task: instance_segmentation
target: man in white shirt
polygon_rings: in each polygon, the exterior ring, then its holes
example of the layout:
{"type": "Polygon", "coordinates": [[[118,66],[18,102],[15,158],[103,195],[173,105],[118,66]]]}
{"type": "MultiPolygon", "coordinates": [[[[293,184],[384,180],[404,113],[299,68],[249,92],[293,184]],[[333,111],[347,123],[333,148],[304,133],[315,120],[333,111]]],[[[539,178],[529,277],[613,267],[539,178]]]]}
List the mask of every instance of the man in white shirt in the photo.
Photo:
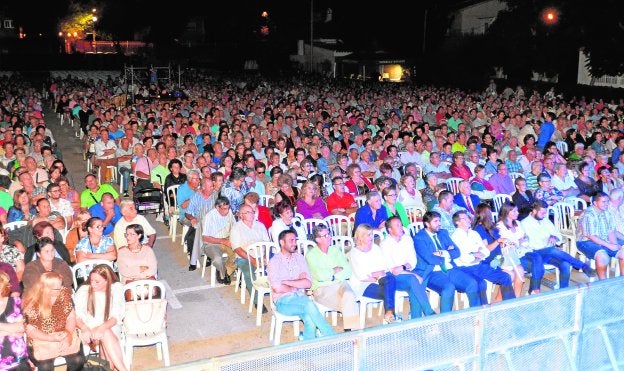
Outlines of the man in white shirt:
{"type": "Polygon", "coordinates": [[[477,232],[471,229],[471,219],[466,211],[460,211],[453,214],[453,219],[456,229],[450,237],[460,250],[460,256],[454,260],[458,268],[475,279],[479,286],[479,292],[482,305],[487,305],[490,298],[487,297],[487,285],[485,279],[500,286],[503,300],[512,299],[515,297],[511,276],[507,273],[499,268],[491,268],[488,259],[490,252],[477,232]]]}
{"type": "Polygon", "coordinates": [[[419,165],[419,166],[423,166],[423,161],[421,155],[417,152],[416,152],[414,143],[411,141],[407,141],[405,145],[406,145],[406,151],[399,152],[399,159],[402,164],[405,165],[409,163],[415,163],[419,165]]]}
{"type": "Polygon", "coordinates": [[[230,239],[231,230],[235,220],[230,208],[230,201],[224,197],[219,197],[215,202],[215,208],[208,212],[205,217],[202,232],[203,249],[205,254],[211,259],[212,263],[217,269],[217,282],[222,283],[227,285],[231,283],[230,275],[235,271],[236,267],[233,260],[235,256],[230,239]]]}
{"type": "Polygon", "coordinates": [[[392,272],[396,279],[396,290],[408,291],[410,302],[410,312],[411,318],[419,318],[423,314],[427,316],[435,313],[431,307],[421,277],[413,271],[416,265],[416,255],[413,244],[412,238],[406,234],[400,219],[397,215],[386,220],[385,225],[389,235],[379,244],[392,272]]]}
{"type": "Polygon", "coordinates": [[[144,240],[139,242],[153,248],[156,238],[156,232],[155,230],[143,215],[138,215],[134,201],[130,199],[121,200],[120,207],[122,218],[115,223],[115,227],[113,231],[113,237],[115,245],[117,249],[127,245],[127,241],[125,237],[126,227],[132,224],[137,224],[142,226],[144,231],[144,240]]]}
{"type": "MultiPolygon", "coordinates": [[[[229,237],[230,245],[236,255],[234,261],[237,267],[241,270],[247,291],[251,293],[252,284],[251,281],[251,274],[255,274],[255,260],[248,257],[246,251],[247,247],[251,244],[270,240],[266,227],[261,223],[255,219],[255,213],[251,206],[243,203],[238,212],[239,220],[232,225],[229,237]],[[250,270],[250,263],[251,265],[251,273],[250,270]]],[[[257,296],[252,299],[257,303],[257,296]]]]}
{"type": "Polygon", "coordinates": [[[100,128],[100,139],[95,142],[94,147],[95,148],[94,165],[99,166],[100,176],[102,180],[102,183],[107,183],[110,179],[110,175],[107,170],[107,166],[117,166],[117,159],[116,154],[117,146],[114,140],[109,139],[109,132],[107,128],[100,128]]]}
{"type": "Polygon", "coordinates": [[[596,271],[586,264],[568,254],[560,249],[563,239],[560,232],[548,218],[546,218],[548,205],[543,201],[537,200],[533,203],[531,213],[520,222],[527,235],[530,248],[542,256],[544,264],[550,264],[558,267],[560,274],[560,280],[559,284],[560,288],[565,288],[569,286],[570,275],[571,267],[581,271],[590,278],[596,277],[596,271]]]}
{"type": "Polygon", "coordinates": [[[74,211],[70,202],[67,200],[60,197],[60,186],[55,183],[50,183],[47,187],[47,193],[48,199],[50,203],[51,211],[60,214],[65,220],[67,226],[71,226],[73,222],[74,211]]]}

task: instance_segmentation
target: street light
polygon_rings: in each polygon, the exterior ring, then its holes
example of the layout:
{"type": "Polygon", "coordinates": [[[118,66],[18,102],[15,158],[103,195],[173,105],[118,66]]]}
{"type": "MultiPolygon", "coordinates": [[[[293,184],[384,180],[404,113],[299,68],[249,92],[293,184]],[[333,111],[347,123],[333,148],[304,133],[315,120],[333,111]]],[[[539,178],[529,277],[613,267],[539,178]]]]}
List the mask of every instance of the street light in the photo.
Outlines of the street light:
{"type": "MultiPolygon", "coordinates": [[[[93,45],[95,53],[97,53],[96,34],[96,30],[95,23],[96,23],[98,19],[97,16],[93,15],[92,18],[93,24],[92,37],[93,41],[93,45]]],[[[96,10],[94,7],[93,12],[97,11],[96,10]]]]}

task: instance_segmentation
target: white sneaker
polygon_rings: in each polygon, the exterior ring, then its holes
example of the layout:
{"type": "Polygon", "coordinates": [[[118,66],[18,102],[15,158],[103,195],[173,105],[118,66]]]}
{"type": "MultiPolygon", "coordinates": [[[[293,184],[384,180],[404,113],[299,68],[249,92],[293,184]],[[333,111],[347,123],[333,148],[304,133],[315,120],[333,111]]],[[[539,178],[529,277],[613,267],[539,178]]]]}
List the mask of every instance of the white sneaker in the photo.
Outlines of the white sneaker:
{"type": "Polygon", "coordinates": [[[160,222],[164,222],[163,216],[164,215],[159,213],[156,218],[155,221],[160,222]]]}

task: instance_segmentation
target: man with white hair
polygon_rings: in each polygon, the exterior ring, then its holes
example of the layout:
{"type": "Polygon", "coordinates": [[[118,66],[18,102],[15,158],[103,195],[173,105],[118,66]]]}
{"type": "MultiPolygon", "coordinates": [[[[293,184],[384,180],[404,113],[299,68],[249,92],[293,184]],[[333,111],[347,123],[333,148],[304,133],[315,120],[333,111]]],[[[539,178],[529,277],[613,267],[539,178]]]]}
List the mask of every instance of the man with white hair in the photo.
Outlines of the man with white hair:
{"type": "Polygon", "coordinates": [[[144,239],[141,243],[150,247],[153,247],[156,239],[156,231],[147,220],[144,216],[138,214],[133,200],[125,199],[120,202],[120,210],[122,217],[115,225],[113,232],[113,237],[115,245],[117,249],[127,245],[127,241],[125,237],[126,227],[132,224],[137,224],[142,226],[144,231],[144,239]]]}
{"type": "Polygon", "coordinates": [[[610,191],[609,197],[610,195],[610,200],[607,211],[609,214],[613,216],[615,226],[617,231],[624,234],[624,214],[622,206],[624,199],[624,193],[621,189],[617,188],[610,191]]]}

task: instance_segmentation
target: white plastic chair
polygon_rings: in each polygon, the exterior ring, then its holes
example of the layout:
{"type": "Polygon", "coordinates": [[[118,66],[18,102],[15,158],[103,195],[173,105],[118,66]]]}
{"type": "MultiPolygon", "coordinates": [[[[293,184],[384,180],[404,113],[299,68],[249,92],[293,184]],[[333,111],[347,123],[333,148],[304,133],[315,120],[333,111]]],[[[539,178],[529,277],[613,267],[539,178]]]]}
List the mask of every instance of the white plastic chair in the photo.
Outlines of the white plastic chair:
{"type": "Polygon", "coordinates": [[[273,202],[274,204],[274,197],[271,195],[259,195],[259,198],[258,205],[268,207],[270,207],[273,202]]]}
{"type": "Polygon", "coordinates": [[[326,225],[331,231],[331,229],[326,221],[322,219],[314,218],[310,218],[308,219],[304,219],[301,221],[303,225],[307,235],[310,236],[315,226],[316,226],[320,224],[326,225]]]}
{"type": "Polygon", "coordinates": [[[11,231],[27,225],[29,223],[26,221],[16,221],[8,223],[7,223],[3,226],[6,231],[11,231]]]}
{"type": "Polygon", "coordinates": [[[348,236],[332,236],[332,245],[340,247],[343,253],[348,253],[354,246],[354,242],[352,237],[348,236]]]}
{"type": "Polygon", "coordinates": [[[573,257],[577,258],[578,251],[576,245],[576,227],[574,221],[574,209],[571,204],[564,202],[558,202],[548,208],[553,211],[553,223],[560,232],[563,238],[567,240],[568,253],[573,257]]]}
{"type": "Polygon", "coordinates": [[[324,218],[325,223],[327,224],[331,232],[332,236],[351,236],[352,232],[352,227],[353,225],[349,217],[342,215],[330,215],[324,218]]]}
{"type": "MultiPolygon", "coordinates": [[[[170,362],[169,351],[166,330],[166,317],[162,318],[155,317],[150,319],[156,325],[162,321],[162,330],[157,332],[137,334],[130,333],[124,328],[124,359],[127,369],[130,369],[133,356],[133,348],[136,346],[156,345],[157,357],[160,361],[164,358],[165,367],[170,367],[170,362]]],[[[150,301],[154,299],[152,296],[155,288],[159,289],[161,299],[166,297],[165,286],[161,282],[154,280],[138,280],[124,285],[124,293],[130,289],[134,298],[139,301],[150,301]],[[136,290],[141,290],[141,293],[149,293],[145,298],[143,295],[135,295],[136,290]]]]}
{"type": "Polygon", "coordinates": [[[407,207],[405,209],[408,219],[411,223],[413,223],[419,220],[422,220],[422,218],[426,211],[425,209],[416,207],[407,207]]]}
{"type": "MultiPolygon", "coordinates": [[[[117,181],[117,168],[116,166],[108,165],[110,166],[106,166],[106,169],[103,171],[109,171],[111,174],[111,178],[113,181],[117,181]]],[[[98,183],[102,184],[101,183],[101,171],[98,171],[98,183]]]]}
{"type": "Polygon", "coordinates": [[[381,229],[383,230],[374,230],[372,231],[373,235],[373,239],[376,240],[382,241],[387,235],[387,232],[385,228],[381,229]]]}
{"type": "Polygon", "coordinates": [[[274,345],[279,345],[281,340],[281,335],[283,323],[288,322],[292,322],[295,338],[298,338],[299,332],[299,323],[302,319],[298,316],[288,316],[278,312],[275,305],[273,301],[272,295],[270,295],[270,307],[272,312],[272,316],[271,320],[269,340],[272,340],[274,345]]]}
{"type": "Polygon", "coordinates": [[[170,218],[169,223],[169,234],[172,238],[172,242],[175,242],[176,238],[177,228],[177,224],[179,217],[179,209],[177,206],[177,191],[180,185],[175,185],[168,188],[166,193],[167,201],[173,200],[173,204],[166,203],[165,205],[168,205],[170,218]]]}
{"type": "Polygon", "coordinates": [[[574,210],[578,210],[581,211],[586,209],[587,207],[587,203],[584,199],[577,197],[567,197],[562,201],[569,204],[573,206],[574,210]]]}
{"type": "Polygon", "coordinates": [[[409,233],[412,237],[416,235],[417,232],[424,228],[424,223],[420,221],[416,221],[409,224],[407,228],[409,233]]]}
{"type": "Polygon", "coordinates": [[[303,239],[298,239],[296,243],[297,243],[297,246],[298,252],[305,256],[307,254],[308,250],[314,247],[317,247],[317,245],[314,241],[303,239]]]}
{"type": "Polygon", "coordinates": [[[100,259],[91,259],[93,260],[88,260],[78,263],[71,267],[72,273],[73,284],[74,290],[78,290],[77,278],[80,277],[86,279],[89,275],[92,269],[97,265],[104,264],[108,265],[113,270],[113,265],[111,261],[100,259]]]}
{"type": "Polygon", "coordinates": [[[568,151],[568,144],[564,141],[558,141],[555,143],[557,148],[562,156],[566,156],[565,155],[568,151]]]}
{"type": "Polygon", "coordinates": [[[461,178],[454,177],[450,178],[447,178],[445,182],[448,190],[454,194],[454,195],[459,193],[459,183],[464,180],[461,178]]]}
{"type": "Polygon", "coordinates": [[[360,317],[360,328],[364,329],[365,325],[366,316],[368,311],[368,317],[372,317],[372,310],[369,310],[369,305],[379,305],[379,313],[381,314],[383,306],[383,300],[370,298],[361,295],[358,299],[359,303],[360,317]]]}
{"type": "Polygon", "coordinates": [[[498,213],[502,205],[507,201],[511,202],[512,201],[512,197],[510,195],[506,194],[498,194],[494,196],[493,200],[494,208],[493,212],[497,212],[498,213]]]}
{"type": "Polygon", "coordinates": [[[254,298],[256,291],[258,296],[257,305],[256,325],[261,326],[262,307],[264,303],[264,296],[269,295],[271,291],[265,269],[267,263],[271,255],[271,251],[275,253],[279,251],[279,246],[273,242],[259,242],[249,245],[246,250],[247,254],[249,260],[254,259],[256,263],[255,275],[252,269],[253,265],[249,263],[250,271],[250,275],[252,284],[250,300],[248,311],[252,313],[254,298]]]}
{"type": "MultiPolygon", "coordinates": [[[[214,264],[210,266],[210,286],[212,287],[216,287],[216,278],[217,270],[214,264]]],[[[208,256],[205,254],[203,254],[203,262],[202,266],[201,277],[203,278],[205,277],[205,273],[208,256]]],[[[223,252],[222,257],[224,261],[228,259],[228,254],[223,252]]]]}
{"type": "Polygon", "coordinates": [[[354,197],[358,207],[364,207],[362,206],[366,205],[366,196],[356,196],[354,197]]]}
{"type": "Polygon", "coordinates": [[[496,223],[498,220],[498,212],[491,212],[492,218],[493,223],[496,223]]]}
{"type": "Polygon", "coordinates": [[[516,182],[514,181],[518,178],[524,178],[524,175],[522,173],[516,172],[512,172],[509,174],[513,181],[516,182]]]}

